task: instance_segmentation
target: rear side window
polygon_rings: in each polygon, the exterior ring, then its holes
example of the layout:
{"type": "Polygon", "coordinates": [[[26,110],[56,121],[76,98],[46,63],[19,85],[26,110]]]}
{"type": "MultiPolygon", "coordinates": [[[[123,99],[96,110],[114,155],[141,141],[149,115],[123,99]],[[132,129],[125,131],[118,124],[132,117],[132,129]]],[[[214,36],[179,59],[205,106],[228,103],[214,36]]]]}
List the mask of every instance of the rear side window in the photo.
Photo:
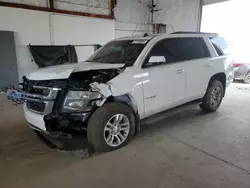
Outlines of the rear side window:
{"type": "Polygon", "coordinates": [[[190,37],[186,38],[173,38],[165,39],[157,43],[152,49],[144,65],[145,66],[151,66],[153,65],[147,63],[147,60],[152,56],[164,56],[166,59],[166,63],[172,63],[190,60],[203,58],[210,57],[210,54],[208,49],[203,39],[204,38],[194,37],[190,37]]]}
{"type": "Polygon", "coordinates": [[[182,45],[180,48],[180,50],[182,57],[182,61],[188,60],[197,59],[203,58],[210,57],[210,54],[208,49],[203,39],[204,38],[195,37],[197,38],[180,38],[182,45]]]}
{"type": "Polygon", "coordinates": [[[221,56],[229,54],[230,52],[229,46],[226,41],[223,37],[214,37],[209,39],[211,40],[211,41],[218,55],[221,56]]]}

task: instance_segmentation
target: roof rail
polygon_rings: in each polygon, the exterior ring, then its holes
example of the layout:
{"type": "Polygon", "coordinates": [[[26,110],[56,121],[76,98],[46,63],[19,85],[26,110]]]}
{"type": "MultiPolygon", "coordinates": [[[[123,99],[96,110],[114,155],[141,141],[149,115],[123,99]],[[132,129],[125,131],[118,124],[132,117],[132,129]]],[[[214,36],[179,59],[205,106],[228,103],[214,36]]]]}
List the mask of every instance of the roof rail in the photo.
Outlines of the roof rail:
{"type": "Polygon", "coordinates": [[[219,35],[216,33],[210,33],[202,32],[198,32],[184,31],[177,31],[179,32],[174,32],[170,34],[203,34],[212,35],[210,34],[219,35]]]}

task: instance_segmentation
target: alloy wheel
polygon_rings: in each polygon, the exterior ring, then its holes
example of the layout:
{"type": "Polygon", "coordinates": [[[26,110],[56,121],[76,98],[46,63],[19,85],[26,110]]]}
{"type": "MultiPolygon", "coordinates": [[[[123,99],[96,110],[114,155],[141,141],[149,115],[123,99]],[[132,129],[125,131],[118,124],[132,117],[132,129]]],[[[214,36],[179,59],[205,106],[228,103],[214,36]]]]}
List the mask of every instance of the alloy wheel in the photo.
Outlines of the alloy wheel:
{"type": "Polygon", "coordinates": [[[221,100],[222,94],[221,88],[218,86],[216,86],[212,91],[210,101],[211,106],[215,108],[219,105],[221,100]]]}
{"type": "Polygon", "coordinates": [[[116,114],[109,119],[104,128],[104,139],[107,144],[112,147],[117,147],[121,145],[127,138],[129,134],[130,128],[130,123],[128,117],[123,114],[116,114]]]}

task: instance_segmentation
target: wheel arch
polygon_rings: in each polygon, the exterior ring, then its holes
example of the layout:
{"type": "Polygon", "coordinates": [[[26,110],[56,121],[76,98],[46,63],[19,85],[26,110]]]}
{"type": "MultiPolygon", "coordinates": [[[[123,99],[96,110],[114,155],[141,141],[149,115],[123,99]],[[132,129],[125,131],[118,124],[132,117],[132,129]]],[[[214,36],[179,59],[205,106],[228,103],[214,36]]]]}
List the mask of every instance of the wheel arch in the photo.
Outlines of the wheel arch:
{"type": "Polygon", "coordinates": [[[140,120],[138,108],[136,101],[133,97],[133,96],[128,93],[129,94],[125,94],[118,96],[112,96],[108,97],[105,103],[112,102],[117,102],[122,103],[130,107],[132,110],[135,116],[136,122],[136,132],[140,131],[140,120]]]}
{"type": "Polygon", "coordinates": [[[225,96],[226,86],[226,74],[223,72],[219,72],[221,73],[218,73],[214,75],[210,78],[209,83],[207,89],[213,81],[217,80],[221,82],[223,86],[224,90],[223,96],[225,96]]]}
{"type": "Polygon", "coordinates": [[[248,76],[249,74],[250,76],[250,70],[249,70],[244,77],[244,79],[243,79],[245,83],[249,84],[250,82],[246,80],[248,76]]]}

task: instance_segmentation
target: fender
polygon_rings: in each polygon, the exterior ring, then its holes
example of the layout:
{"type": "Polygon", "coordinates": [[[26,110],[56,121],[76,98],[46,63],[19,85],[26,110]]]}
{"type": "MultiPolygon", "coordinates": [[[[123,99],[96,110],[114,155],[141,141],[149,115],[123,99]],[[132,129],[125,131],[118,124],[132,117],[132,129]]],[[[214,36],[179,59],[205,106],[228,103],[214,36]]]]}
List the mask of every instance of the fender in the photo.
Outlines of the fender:
{"type": "Polygon", "coordinates": [[[96,91],[100,92],[103,96],[104,98],[101,100],[96,101],[96,105],[100,107],[101,106],[107,102],[115,101],[123,103],[131,107],[135,116],[136,122],[136,131],[139,131],[140,129],[140,119],[138,111],[138,109],[136,101],[131,94],[128,93],[117,96],[113,96],[112,90],[110,84],[99,84],[95,82],[96,83],[91,83],[90,86],[92,89],[92,91],[96,91]]]}
{"type": "Polygon", "coordinates": [[[131,107],[131,109],[132,109],[135,116],[136,124],[136,132],[139,132],[140,130],[140,119],[138,111],[138,109],[136,101],[133,97],[133,96],[128,93],[126,94],[125,94],[118,96],[111,96],[106,100],[109,101],[114,101],[123,103],[131,107]]]}

